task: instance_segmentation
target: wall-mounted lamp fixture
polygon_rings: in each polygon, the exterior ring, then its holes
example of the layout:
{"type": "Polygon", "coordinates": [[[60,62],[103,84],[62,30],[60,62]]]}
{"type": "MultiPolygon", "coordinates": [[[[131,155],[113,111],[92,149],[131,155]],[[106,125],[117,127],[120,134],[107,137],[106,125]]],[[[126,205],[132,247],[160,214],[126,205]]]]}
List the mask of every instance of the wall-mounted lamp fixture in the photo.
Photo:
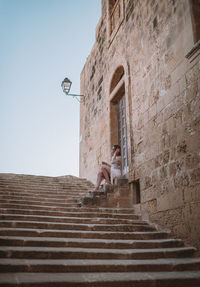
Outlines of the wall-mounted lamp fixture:
{"type": "Polygon", "coordinates": [[[71,88],[72,82],[67,78],[65,78],[62,82],[61,86],[63,90],[64,93],[68,96],[72,96],[72,97],[77,99],[80,103],[81,101],[78,97],[82,98],[80,97],[82,97],[83,101],[84,104],[85,102],[85,97],[84,95],[70,94],[69,93],[71,88]]]}

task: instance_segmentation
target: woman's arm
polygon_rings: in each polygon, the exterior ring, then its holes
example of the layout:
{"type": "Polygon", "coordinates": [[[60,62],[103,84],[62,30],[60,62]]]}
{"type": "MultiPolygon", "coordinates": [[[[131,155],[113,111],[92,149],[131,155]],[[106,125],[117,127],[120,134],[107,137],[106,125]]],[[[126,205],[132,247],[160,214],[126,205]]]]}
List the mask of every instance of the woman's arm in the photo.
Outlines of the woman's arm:
{"type": "Polygon", "coordinates": [[[114,153],[113,158],[113,159],[117,159],[116,158],[119,154],[120,150],[118,147],[114,153]]]}

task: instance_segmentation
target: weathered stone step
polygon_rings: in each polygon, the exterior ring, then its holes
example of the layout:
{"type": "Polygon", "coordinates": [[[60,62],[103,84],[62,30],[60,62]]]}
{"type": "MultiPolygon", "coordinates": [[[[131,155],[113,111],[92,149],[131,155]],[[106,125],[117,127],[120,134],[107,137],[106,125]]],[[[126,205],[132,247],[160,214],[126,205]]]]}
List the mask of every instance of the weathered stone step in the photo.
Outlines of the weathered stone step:
{"type": "Polygon", "coordinates": [[[73,247],[92,248],[96,248],[127,249],[136,249],[143,248],[141,249],[152,248],[167,248],[178,247],[182,247],[185,245],[181,239],[165,239],[143,240],[123,240],[95,239],[73,238],[60,238],[42,237],[44,238],[38,237],[16,237],[10,236],[0,237],[0,246],[28,246],[26,247],[34,246],[43,247],[41,246],[50,247],[73,247]]]}
{"type": "Polygon", "coordinates": [[[59,188],[54,190],[52,189],[43,189],[45,190],[39,189],[33,189],[29,188],[19,189],[12,187],[14,188],[5,189],[7,188],[0,189],[0,192],[6,194],[13,193],[18,193],[19,195],[25,193],[33,194],[38,194],[41,196],[46,195],[55,196],[53,197],[60,196],[68,196],[69,194],[73,195],[82,194],[88,194],[88,193],[90,189],[82,189],[78,188],[75,190],[72,189],[72,188],[68,190],[65,189],[61,190],[59,188]]]}
{"type": "Polygon", "coordinates": [[[78,213],[76,208],[76,212],[74,212],[74,208],[72,211],[65,212],[61,211],[57,211],[53,210],[54,211],[41,210],[21,209],[23,210],[18,209],[6,208],[1,208],[0,206],[0,214],[7,214],[7,213],[11,214],[40,215],[51,216],[70,217],[90,217],[94,218],[96,217],[105,218],[134,219],[139,219],[142,217],[133,213],[134,214],[116,213],[107,213],[91,211],[85,211],[84,209],[80,208],[78,213]]]}
{"type": "Polygon", "coordinates": [[[17,200],[7,199],[0,199],[0,205],[5,204],[27,204],[41,206],[39,205],[51,206],[55,206],[55,205],[60,207],[64,207],[75,206],[77,205],[77,200],[75,199],[69,199],[61,202],[57,201],[43,200],[35,200],[33,201],[29,200],[15,199],[17,200]]]}
{"type": "Polygon", "coordinates": [[[165,248],[143,249],[116,249],[94,248],[88,248],[56,247],[28,247],[24,246],[22,247],[8,246],[0,247],[0,258],[10,258],[23,259],[27,258],[32,259],[130,259],[145,259],[168,258],[176,258],[192,256],[196,249],[192,247],[165,248]]]}
{"type": "Polygon", "coordinates": [[[152,231],[156,230],[154,226],[147,225],[134,223],[135,224],[114,224],[116,225],[110,224],[89,224],[67,223],[58,223],[46,222],[24,221],[18,221],[0,220],[0,229],[1,227],[14,228],[33,228],[33,229],[37,228],[42,229],[72,230],[76,230],[97,231],[106,231],[125,232],[146,231],[152,231]]]}
{"type": "Polygon", "coordinates": [[[74,222],[75,223],[96,224],[132,224],[147,225],[148,223],[144,221],[138,220],[118,218],[109,218],[93,217],[95,218],[89,217],[76,217],[75,213],[74,216],[66,217],[68,216],[63,217],[55,216],[45,216],[37,215],[17,214],[12,214],[6,213],[8,214],[0,214],[0,220],[5,220],[20,221],[18,220],[27,221],[36,221],[55,222],[70,223],[74,222]]]}
{"type": "Polygon", "coordinates": [[[34,200],[40,198],[41,200],[45,199],[49,199],[57,201],[57,200],[60,201],[67,199],[65,198],[77,199],[86,194],[83,192],[77,192],[76,194],[72,193],[67,193],[63,195],[57,194],[54,196],[48,193],[43,194],[39,193],[21,192],[0,192],[0,195],[1,199],[17,199],[22,198],[27,200],[32,199],[34,200]]]}
{"type": "Polygon", "coordinates": [[[56,287],[95,287],[123,287],[140,287],[144,286],[153,287],[195,287],[200,287],[200,271],[176,272],[141,272],[121,273],[119,272],[107,273],[40,273],[34,274],[36,273],[13,273],[12,276],[8,273],[2,273],[1,276],[2,277],[0,285],[2,287],[14,286],[27,287],[56,287]]]}
{"type": "Polygon", "coordinates": [[[0,184],[0,190],[10,191],[14,190],[19,192],[24,190],[37,191],[42,191],[46,192],[47,191],[52,192],[56,192],[60,191],[62,193],[69,191],[76,193],[77,189],[79,192],[80,190],[85,191],[89,190],[92,188],[88,186],[79,185],[81,184],[75,185],[67,185],[66,187],[59,184],[59,185],[52,185],[33,184],[29,183],[25,184],[14,184],[14,182],[11,186],[11,184],[0,184]]]}
{"type": "Polygon", "coordinates": [[[32,209],[38,210],[37,209],[47,210],[51,210],[66,211],[70,208],[76,208],[76,210],[78,206],[77,203],[64,204],[66,205],[64,206],[58,206],[60,205],[56,203],[52,205],[48,205],[45,203],[29,204],[28,202],[22,203],[13,203],[7,202],[9,203],[1,203],[1,208],[14,208],[27,209],[28,207],[28,206],[32,209]]]}
{"type": "Polygon", "coordinates": [[[200,269],[200,258],[173,258],[142,260],[113,260],[109,259],[105,260],[98,260],[86,259],[82,260],[74,259],[69,260],[65,259],[50,259],[46,260],[30,259],[5,259],[1,258],[0,265],[0,272],[80,272],[143,272],[182,271],[196,270],[199,271],[200,269]]]}
{"type": "Polygon", "coordinates": [[[71,187],[63,188],[60,186],[55,187],[49,186],[43,186],[45,187],[39,186],[34,186],[28,185],[26,186],[0,186],[0,191],[3,192],[12,192],[14,191],[19,193],[24,192],[38,193],[45,194],[45,193],[56,194],[60,193],[62,194],[66,194],[69,192],[75,194],[78,192],[84,192],[84,193],[88,192],[93,188],[89,187],[81,187],[79,186],[75,187],[71,187]]]}
{"type": "MultiPolygon", "coordinates": [[[[28,203],[26,204],[1,204],[1,209],[2,209],[12,208],[17,209],[17,208],[22,209],[47,210],[51,211],[52,210],[67,212],[67,211],[70,212],[76,211],[77,213],[77,207],[65,207],[65,208],[54,206],[36,205],[29,205],[28,203]]],[[[119,213],[124,214],[122,213],[129,214],[134,214],[134,209],[127,209],[109,208],[97,208],[81,207],[83,208],[78,208],[78,212],[82,212],[84,211],[88,212],[105,213],[110,213],[110,214],[114,213],[119,213]]]]}
{"type": "Polygon", "coordinates": [[[53,206],[47,206],[43,204],[39,205],[29,205],[28,203],[24,204],[23,204],[3,203],[5,204],[1,204],[1,208],[12,208],[16,209],[18,208],[22,210],[23,209],[28,209],[28,208],[36,210],[45,210],[49,211],[53,210],[60,211],[70,211],[75,210],[72,208],[76,208],[76,211],[78,206],[78,205],[66,207],[59,207],[55,205],[53,206]]]}
{"type": "Polygon", "coordinates": [[[58,190],[62,191],[66,191],[71,190],[74,192],[78,189],[78,190],[82,189],[83,190],[87,190],[91,188],[89,185],[73,184],[65,184],[67,185],[59,184],[49,184],[31,183],[32,182],[25,184],[27,183],[20,182],[22,183],[14,183],[14,181],[11,185],[11,183],[5,184],[7,183],[0,183],[0,190],[8,190],[12,189],[17,190],[22,190],[26,189],[35,190],[42,190],[40,191],[53,190],[58,191],[58,190]]]}
{"type": "Polygon", "coordinates": [[[12,176],[0,173],[0,182],[3,183],[25,183],[29,183],[48,184],[64,184],[74,185],[79,184],[83,185],[86,184],[90,184],[92,183],[85,178],[81,178],[77,177],[78,178],[57,177],[43,176],[25,175],[13,174],[12,176]]]}
{"type": "Polygon", "coordinates": [[[21,203],[38,204],[43,203],[47,204],[50,203],[50,204],[54,203],[59,204],[63,203],[64,204],[77,202],[77,199],[81,198],[78,195],[77,197],[71,196],[67,196],[64,198],[59,199],[59,198],[50,198],[35,196],[36,197],[31,197],[25,196],[27,197],[21,196],[6,196],[5,194],[4,199],[1,195],[0,198],[0,204],[3,203],[21,203]]]}
{"type": "Polygon", "coordinates": [[[91,231],[63,230],[52,230],[48,229],[48,230],[43,229],[15,228],[0,228],[0,236],[12,236],[39,237],[37,236],[44,237],[49,237],[72,238],[81,238],[104,239],[128,239],[132,240],[141,239],[147,240],[152,239],[163,239],[168,237],[170,233],[166,232],[161,232],[157,231],[151,232],[122,232],[100,231],[91,231]]]}
{"type": "Polygon", "coordinates": [[[0,191],[3,192],[12,192],[14,191],[19,193],[22,192],[28,192],[38,193],[36,192],[43,193],[54,194],[59,195],[59,193],[65,195],[70,192],[76,196],[77,192],[81,192],[85,194],[87,192],[93,188],[93,184],[85,180],[79,180],[76,182],[74,182],[74,178],[72,181],[71,179],[67,180],[53,180],[50,178],[44,181],[39,181],[37,177],[34,181],[31,177],[26,180],[25,178],[21,178],[21,180],[17,180],[9,178],[6,180],[5,178],[1,179],[0,177],[0,191]]]}
{"type": "Polygon", "coordinates": [[[0,183],[0,190],[8,190],[12,189],[17,190],[21,190],[28,189],[36,191],[37,190],[45,191],[48,190],[56,191],[58,190],[63,191],[67,191],[71,190],[74,192],[77,190],[81,189],[84,190],[90,190],[90,189],[95,186],[91,184],[71,184],[67,183],[65,184],[59,183],[53,184],[55,183],[41,183],[43,184],[37,183],[22,183],[24,182],[17,183],[11,182],[13,183],[0,183]]]}
{"type": "Polygon", "coordinates": [[[27,183],[32,182],[30,183],[49,184],[71,184],[69,185],[79,184],[83,185],[86,184],[90,184],[92,183],[85,178],[78,178],[80,177],[75,178],[69,177],[71,178],[63,177],[57,177],[43,176],[39,176],[29,175],[31,176],[26,175],[12,174],[15,176],[8,176],[4,174],[0,174],[0,182],[5,183],[27,183]]]}
{"type": "Polygon", "coordinates": [[[51,188],[49,189],[63,188],[67,189],[72,188],[78,188],[76,187],[86,188],[87,186],[87,184],[75,183],[69,183],[51,182],[46,181],[48,182],[30,181],[32,180],[27,181],[21,180],[23,181],[13,181],[15,180],[9,181],[4,181],[4,182],[0,180],[0,188],[18,188],[16,189],[25,188],[39,188],[44,189],[51,188]]]}

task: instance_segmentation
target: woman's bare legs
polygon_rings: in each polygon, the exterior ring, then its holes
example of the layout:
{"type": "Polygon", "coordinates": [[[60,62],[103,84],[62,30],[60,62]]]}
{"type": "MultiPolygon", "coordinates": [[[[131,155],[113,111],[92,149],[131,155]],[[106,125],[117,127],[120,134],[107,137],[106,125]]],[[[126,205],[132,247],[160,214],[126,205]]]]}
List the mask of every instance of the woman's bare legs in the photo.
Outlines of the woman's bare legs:
{"type": "Polygon", "coordinates": [[[100,171],[97,176],[97,180],[96,184],[95,191],[98,190],[101,183],[104,178],[103,172],[101,171],[100,171]]]}
{"type": "Polygon", "coordinates": [[[95,191],[98,190],[101,183],[104,178],[106,181],[106,183],[110,184],[110,174],[108,169],[106,168],[104,167],[106,166],[102,166],[100,171],[97,176],[97,181],[95,189],[95,191]]]}
{"type": "Polygon", "coordinates": [[[110,184],[110,174],[109,174],[107,169],[103,167],[102,166],[102,171],[107,184],[110,184]]]}

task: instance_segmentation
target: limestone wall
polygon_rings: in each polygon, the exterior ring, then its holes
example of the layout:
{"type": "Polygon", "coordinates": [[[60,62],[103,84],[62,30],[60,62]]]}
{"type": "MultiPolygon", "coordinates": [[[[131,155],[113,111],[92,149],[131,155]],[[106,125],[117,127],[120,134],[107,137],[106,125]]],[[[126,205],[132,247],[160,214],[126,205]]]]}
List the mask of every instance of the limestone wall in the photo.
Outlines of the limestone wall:
{"type": "Polygon", "coordinates": [[[81,92],[86,96],[85,104],[81,104],[80,113],[80,176],[85,177],[94,182],[101,160],[109,161],[112,142],[113,124],[113,115],[112,110],[116,106],[112,104],[114,92],[110,92],[110,87],[113,76],[119,65],[124,67],[124,75],[122,81],[125,89],[127,124],[129,171],[127,175],[130,182],[139,179],[140,183],[141,203],[136,206],[146,217],[162,226],[171,230],[175,236],[185,238],[187,242],[196,246],[200,246],[200,192],[199,188],[200,178],[200,135],[199,131],[200,123],[200,61],[198,41],[196,44],[197,48],[189,58],[185,57],[194,46],[195,42],[192,23],[190,0],[164,0],[137,0],[115,1],[121,2],[120,15],[118,21],[111,34],[109,4],[114,1],[102,0],[102,16],[96,28],[96,41],[81,74],[81,92]]]}

